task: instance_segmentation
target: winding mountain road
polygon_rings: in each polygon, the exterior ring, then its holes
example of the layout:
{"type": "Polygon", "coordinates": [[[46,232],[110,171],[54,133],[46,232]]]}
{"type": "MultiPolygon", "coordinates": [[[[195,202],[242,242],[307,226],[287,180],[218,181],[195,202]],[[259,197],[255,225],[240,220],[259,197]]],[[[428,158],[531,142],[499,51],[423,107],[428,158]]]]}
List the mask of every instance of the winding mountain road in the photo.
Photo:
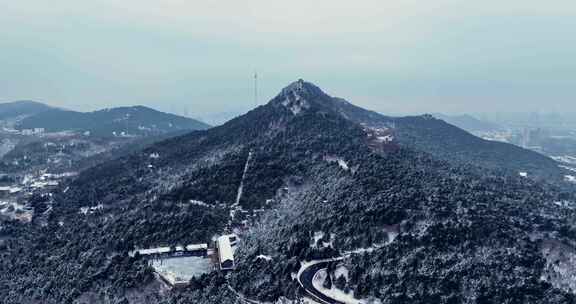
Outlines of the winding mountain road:
{"type": "Polygon", "coordinates": [[[298,280],[300,284],[306,291],[311,298],[317,302],[324,304],[347,304],[347,303],[334,299],[324,294],[318,290],[313,286],[313,280],[316,274],[321,270],[327,268],[330,263],[335,261],[324,261],[322,262],[314,263],[307,266],[303,266],[305,269],[298,274],[298,280]]]}
{"type": "MultiPolygon", "coordinates": [[[[341,261],[349,257],[354,254],[359,254],[372,252],[381,248],[391,243],[394,239],[396,235],[393,235],[391,240],[386,243],[374,244],[370,247],[365,248],[361,248],[354,250],[345,252],[339,257],[328,259],[312,261],[307,262],[301,265],[301,269],[297,275],[297,279],[302,288],[307,292],[310,298],[319,303],[324,304],[348,304],[351,302],[345,302],[333,298],[323,293],[314,287],[313,283],[315,275],[320,271],[327,268],[330,263],[341,261]]],[[[353,301],[352,303],[363,303],[361,302],[353,301]]],[[[393,233],[394,231],[389,231],[393,233]]]]}

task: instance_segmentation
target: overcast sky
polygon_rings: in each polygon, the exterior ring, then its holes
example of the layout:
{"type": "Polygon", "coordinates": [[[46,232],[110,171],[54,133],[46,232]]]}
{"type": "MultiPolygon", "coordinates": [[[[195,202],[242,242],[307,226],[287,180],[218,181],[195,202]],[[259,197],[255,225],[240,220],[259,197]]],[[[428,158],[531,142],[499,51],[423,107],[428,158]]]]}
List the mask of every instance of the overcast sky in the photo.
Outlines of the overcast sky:
{"type": "Polygon", "coordinates": [[[179,113],[187,109],[190,114],[244,110],[253,106],[252,72],[256,69],[260,75],[260,103],[267,101],[284,86],[299,78],[313,82],[329,93],[347,99],[356,104],[385,113],[532,111],[576,111],[576,0],[542,0],[361,0],[351,1],[329,0],[221,0],[217,1],[181,0],[16,0],[0,0],[0,101],[31,99],[78,110],[92,110],[104,107],[139,104],[179,113]]]}

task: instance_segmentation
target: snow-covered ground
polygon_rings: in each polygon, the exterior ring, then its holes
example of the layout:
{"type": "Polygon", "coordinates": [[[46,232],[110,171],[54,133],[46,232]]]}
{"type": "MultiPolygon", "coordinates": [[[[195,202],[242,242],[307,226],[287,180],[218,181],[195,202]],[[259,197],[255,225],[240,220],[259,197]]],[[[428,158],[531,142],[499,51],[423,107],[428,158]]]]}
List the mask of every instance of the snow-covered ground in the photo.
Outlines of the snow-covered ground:
{"type": "Polygon", "coordinates": [[[335,278],[336,279],[342,276],[348,281],[349,276],[349,272],[347,268],[345,266],[341,265],[337,267],[334,272],[335,278]]]}
{"type": "Polygon", "coordinates": [[[574,202],[563,200],[565,201],[555,201],[553,202],[556,206],[564,208],[573,209],[575,209],[576,205],[574,202]]]}
{"type": "Polygon", "coordinates": [[[325,281],[328,275],[326,270],[319,270],[315,275],[312,282],[314,288],[333,299],[349,304],[363,304],[363,302],[354,298],[352,292],[348,293],[338,289],[334,285],[329,289],[325,288],[323,284],[325,281]]]}
{"type": "Polygon", "coordinates": [[[255,258],[258,259],[262,259],[268,261],[272,261],[272,257],[265,255],[259,255],[255,258]]]}
{"type": "Polygon", "coordinates": [[[339,159],[338,162],[339,166],[343,169],[347,171],[349,170],[349,166],[348,166],[347,162],[342,159],[339,159]]]}
{"type": "Polygon", "coordinates": [[[567,170],[572,172],[576,172],[576,168],[562,165],[559,166],[559,167],[567,170]]]}
{"type": "Polygon", "coordinates": [[[559,162],[572,165],[576,165],[576,157],[567,155],[564,155],[560,156],[551,156],[551,158],[559,162]]]}
{"type": "Polygon", "coordinates": [[[239,187],[237,193],[236,202],[235,200],[235,205],[239,205],[243,192],[244,181],[249,168],[250,161],[253,155],[253,153],[254,152],[250,151],[246,160],[246,162],[244,168],[243,173],[239,187]]]}
{"type": "Polygon", "coordinates": [[[190,200],[189,202],[193,205],[195,205],[208,208],[214,208],[215,206],[208,204],[202,201],[196,200],[190,200]]]}
{"type": "Polygon", "coordinates": [[[2,157],[9,152],[14,149],[17,143],[17,141],[7,138],[0,141],[0,157],[2,157]]]}
{"type": "Polygon", "coordinates": [[[574,292],[576,289],[576,250],[570,246],[564,244],[558,241],[553,240],[543,241],[542,253],[546,261],[545,269],[540,279],[551,284],[555,287],[570,292],[574,292]]]}
{"type": "Polygon", "coordinates": [[[336,162],[343,170],[347,171],[350,169],[349,165],[343,158],[335,156],[327,156],[324,158],[327,162],[331,163],[336,162]]]}
{"type": "Polygon", "coordinates": [[[343,252],[342,254],[345,258],[353,254],[371,253],[372,252],[381,248],[382,248],[391,243],[396,239],[399,234],[399,229],[396,225],[392,225],[390,226],[386,226],[383,230],[387,233],[388,237],[388,241],[381,243],[376,243],[372,244],[372,246],[364,248],[359,248],[349,251],[343,252]]]}
{"type": "Polygon", "coordinates": [[[192,257],[178,257],[156,260],[151,261],[151,265],[155,270],[158,273],[164,276],[171,276],[177,281],[189,281],[192,277],[197,277],[210,272],[213,270],[213,266],[208,258],[191,256],[192,257]]]}
{"type": "MultiPolygon", "coordinates": [[[[282,105],[287,108],[295,115],[297,115],[302,112],[310,108],[310,105],[307,100],[300,95],[298,91],[302,89],[302,85],[300,82],[295,84],[295,85],[300,87],[289,88],[285,88],[293,91],[294,95],[289,95],[285,95],[285,100],[282,101],[282,105]]],[[[287,94],[288,93],[283,91],[283,93],[287,94]]]]}
{"type": "Polygon", "coordinates": [[[329,241],[327,242],[322,242],[322,244],[317,243],[324,238],[325,238],[325,233],[321,231],[316,231],[311,239],[311,247],[323,247],[321,248],[329,247],[333,247],[333,243],[335,236],[334,234],[330,234],[329,241]]]}
{"type": "Polygon", "coordinates": [[[382,303],[378,300],[374,300],[358,299],[354,298],[352,290],[347,293],[337,288],[332,283],[332,287],[329,289],[325,288],[323,284],[325,281],[328,274],[325,269],[317,272],[314,277],[312,283],[315,289],[316,289],[325,295],[333,299],[349,304],[375,304],[382,303]]]}
{"type": "Polygon", "coordinates": [[[0,214],[7,217],[25,222],[30,222],[32,219],[33,211],[29,208],[14,201],[0,201],[0,214]]]}
{"type": "Polygon", "coordinates": [[[92,206],[80,207],[80,209],[79,213],[84,215],[91,214],[95,213],[97,211],[102,210],[104,206],[101,204],[100,204],[96,206],[92,206]]]}
{"type": "Polygon", "coordinates": [[[242,176],[240,183],[238,187],[236,199],[234,204],[232,205],[231,206],[229,216],[230,217],[229,221],[228,226],[231,226],[232,223],[235,218],[236,214],[243,211],[243,209],[240,203],[243,194],[244,184],[245,179],[249,169],[250,163],[252,159],[253,155],[253,151],[250,151],[246,160],[242,176]]]}
{"type": "Polygon", "coordinates": [[[0,188],[0,192],[8,192],[10,194],[14,194],[19,192],[23,190],[22,189],[21,187],[11,186],[1,186],[0,188]]]}
{"type": "Polygon", "coordinates": [[[344,256],[349,256],[353,254],[357,254],[370,253],[385,246],[387,244],[375,244],[370,247],[363,248],[359,248],[351,251],[344,252],[344,256]]]}
{"type": "Polygon", "coordinates": [[[305,304],[322,304],[320,303],[319,303],[309,298],[306,297],[303,299],[304,303],[305,304]]]}

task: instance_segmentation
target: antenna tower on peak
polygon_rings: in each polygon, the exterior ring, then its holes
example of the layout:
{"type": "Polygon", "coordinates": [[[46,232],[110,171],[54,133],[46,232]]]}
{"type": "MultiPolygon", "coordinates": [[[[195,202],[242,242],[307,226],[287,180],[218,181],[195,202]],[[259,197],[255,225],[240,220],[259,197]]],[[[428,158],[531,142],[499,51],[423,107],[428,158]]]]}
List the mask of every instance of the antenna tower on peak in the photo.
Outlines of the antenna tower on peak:
{"type": "Polygon", "coordinates": [[[258,73],[256,72],[254,72],[254,104],[256,108],[258,105],[258,73]]]}

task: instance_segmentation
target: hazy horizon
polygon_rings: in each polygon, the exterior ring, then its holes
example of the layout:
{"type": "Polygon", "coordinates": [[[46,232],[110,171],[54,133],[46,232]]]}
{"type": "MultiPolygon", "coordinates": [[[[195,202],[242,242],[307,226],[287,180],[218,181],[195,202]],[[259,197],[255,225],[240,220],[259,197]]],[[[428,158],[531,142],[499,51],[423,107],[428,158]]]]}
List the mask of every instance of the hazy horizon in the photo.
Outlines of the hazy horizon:
{"type": "Polygon", "coordinates": [[[572,60],[576,45],[570,38],[576,25],[576,3],[561,0],[552,5],[538,1],[486,1],[478,3],[444,0],[427,3],[411,0],[400,3],[384,3],[374,0],[346,3],[328,1],[277,3],[262,0],[213,2],[173,0],[155,1],[130,1],[97,0],[86,3],[68,0],[39,3],[30,0],[12,1],[1,0],[0,43],[3,51],[0,66],[5,76],[0,85],[0,101],[31,100],[80,111],[139,104],[178,114],[188,111],[193,118],[203,113],[242,112],[254,107],[252,74],[259,71],[259,104],[265,103],[289,83],[299,78],[315,83],[329,94],[344,98],[357,105],[386,114],[511,112],[575,112],[576,63],[572,60]]]}

